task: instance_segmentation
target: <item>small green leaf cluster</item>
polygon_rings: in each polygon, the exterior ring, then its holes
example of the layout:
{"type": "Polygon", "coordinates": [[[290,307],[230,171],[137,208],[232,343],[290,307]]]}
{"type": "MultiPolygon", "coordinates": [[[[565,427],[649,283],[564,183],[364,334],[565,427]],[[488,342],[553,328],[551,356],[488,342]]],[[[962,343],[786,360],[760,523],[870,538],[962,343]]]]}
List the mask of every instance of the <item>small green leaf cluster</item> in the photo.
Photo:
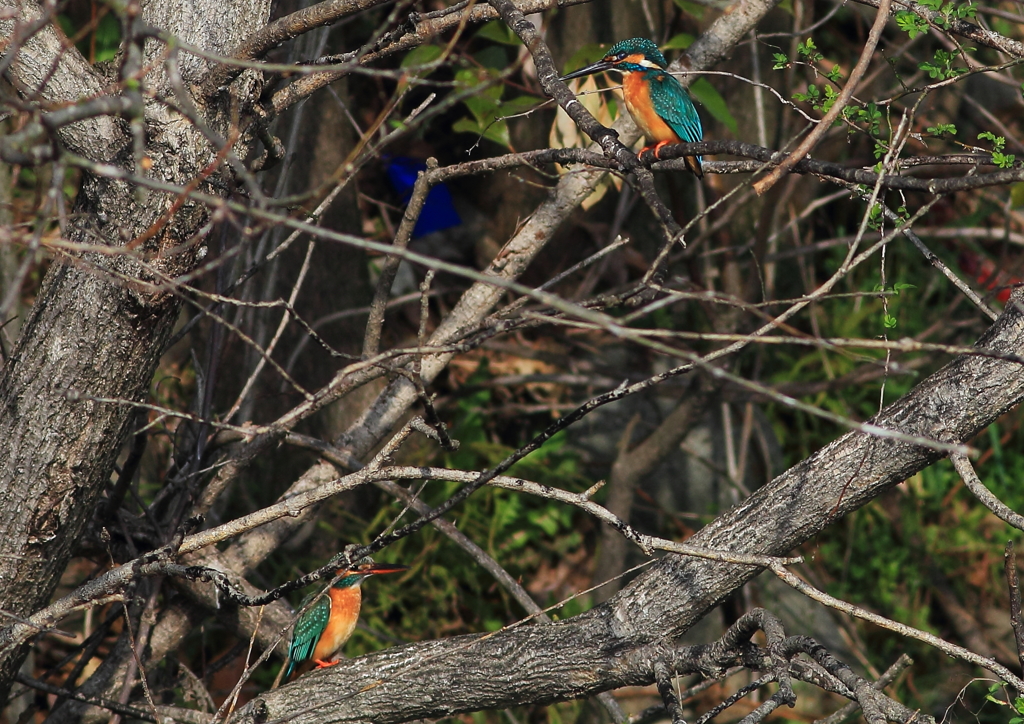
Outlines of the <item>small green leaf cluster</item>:
{"type": "Polygon", "coordinates": [[[799,61],[792,61],[786,54],[779,52],[773,53],[773,70],[781,70],[790,67],[793,62],[797,62],[812,65],[823,60],[824,56],[819,51],[812,37],[806,40],[798,43],[797,54],[799,61]]]}
{"type": "Polygon", "coordinates": [[[997,683],[990,686],[985,697],[986,701],[1005,707],[1011,707],[1017,715],[1008,719],[1008,724],[1024,724],[1024,697],[1016,697],[1011,705],[998,696],[1007,685],[1004,683],[1001,684],[997,683]]]}
{"type": "Polygon", "coordinates": [[[850,122],[856,124],[865,124],[869,133],[873,136],[878,136],[881,131],[880,126],[882,117],[882,113],[875,103],[868,103],[863,107],[851,105],[845,108],[843,112],[844,117],[850,122]]]}
{"type": "Polygon", "coordinates": [[[932,20],[935,24],[944,29],[949,29],[954,20],[961,20],[965,18],[974,18],[976,15],[976,9],[971,1],[961,4],[954,3],[950,0],[921,0],[921,4],[931,10],[935,11],[938,15],[932,20]]]}
{"type": "Polygon", "coordinates": [[[942,29],[949,29],[954,20],[960,20],[966,18],[974,18],[976,14],[976,9],[971,1],[959,5],[951,0],[921,0],[920,5],[937,13],[930,21],[912,10],[901,10],[896,13],[895,19],[898,27],[909,34],[912,39],[928,31],[931,23],[942,29]]]}
{"type": "MultiPolygon", "coordinates": [[[[869,212],[868,227],[875,231],[880,230],[884,224],[885,218],[883,211],[883,206],[879,203],[875,203],[871,208],[869,212]]],[[[883,291],[883,287],[876,286],[874,291],[878,292],[883,291]]]]}
{"type": "Polygon", "coordinates": [[[997,136],[991,132],[985,131],[978,135],[978,140],[987,140],[992,142],[993,148],[991,158],[993,165],[1005,169],[1012,168],[1015,161],[1015,155],[1003,153],[1006,142],[1005,136],[997,136]]]}
{"type": "MultiPolygon", "coordinates": [[[[838,91],[833,87],[826,84],[821,89],[815,84],[808,84],[807,93],[795,92],[792,97],[799,102],[807,102],[816,110],[827,113],[838,95],[838,91]]],[[[824,56],[819,52],[812,38],[798,44],[797,50],[799,58],[804,62],[812,65],[824,60],[824,56]]],[[[784,54],[774,53],[774,70],[782,69],[790,65],[788,58],[784,54]]],[[[822,74],[833,83],[838,83],[842,76],[840,68],[837,64],[829,71],[822,74]]]]}
{"type": "MultiPolygon", "coordinates": [[[[931,78],[938,80],[944,80],[962,75],[968,72],[968,68],[958,67],[953,67],[952,63],[957,59],[958,53],[956,52],[939,49],[935,52],[933,61],[926,61],[919,64],[919,68],[928,73],[931,78]]],[[[972,48],[964,50],[975,50],[972,48]]]]}
{"type": "MultiPolygon", "coordinates": [[[[824,77],[831,84],[822,84],[808,83],[806,93],[797,91],[792,94],[793,101],[809,103],[813,109],[822,113],[828,113],[839,96],[839,85],[843,78],[842,67],[837,62],[828,71],[815,68],[816,74],[824,77]]],[[[851,106],[844,109],[843,115],[846,120],[852,123],[864,123],[869,125],[870,131],[874,136],[879,133],[881,113],[872,103],[865,108],[851,106]]],[[[811,37],[798,44],[797,52],[802,61],[812,65],[825,59],[811,37]]],[[[784,53],[773,53],[774,69],[780,70],[788,67],[792,64],[784,53]]]]}
{"type": "MultiPolygon", "coordinates": [[[[890,311],[885,311],[882,316],[882,324],[885,329],[895,329],[898,325],[898,321],[895,315],[890,311]]],[[[894,285],[888,289],[889,294],[898,297],[902,291],[910,289],[916,288],[916,285],[904,282],[894,284],[894,285]]],[[[875,286],[873,291],[880,294],[886,293],[886,288],[880,284],[875,286]]]]}
{"type": "Polygon", "coordinates": [[[902,10],[897,12],[895,19],[898,27],[903,31],[908,33],[911,39],[927,32],[929,27],[928,21],[924,18],[911,11],[902,10]]]}
{"type": "Polygon", "coordinates": [[[499,70],[491,68],[480,69],[474,68],[463,68],[456,72],[456,86],[461,90],[477,90],[474,94],[462,101],[471,115],[456,121],[452,127],[454,131],[472,133],[492,141],[507,148],[511,148],[511,141],[507,122],[508,118],[527,111],[537,106],[540,100],[531,96],[519,96],[503,100],[505,86],[498,80],[499,70]]]}
{"type": "Polygon", "coordinates": [[[824,113],[828,112],[840,93],[832,86],[826,85],[821,88],[814,84],[808,84],[807,93],[794,92],[793,99],[799,102],[808,102],[814,109],[824,113]]]}
{"type": "Polygon", "coordinates": [[[812,38],[808,38],[807,40],[799,43],[797,50],[799,56],[807,62],[812,63],[819,62],[825,58],[818,50],[812,38]]]}

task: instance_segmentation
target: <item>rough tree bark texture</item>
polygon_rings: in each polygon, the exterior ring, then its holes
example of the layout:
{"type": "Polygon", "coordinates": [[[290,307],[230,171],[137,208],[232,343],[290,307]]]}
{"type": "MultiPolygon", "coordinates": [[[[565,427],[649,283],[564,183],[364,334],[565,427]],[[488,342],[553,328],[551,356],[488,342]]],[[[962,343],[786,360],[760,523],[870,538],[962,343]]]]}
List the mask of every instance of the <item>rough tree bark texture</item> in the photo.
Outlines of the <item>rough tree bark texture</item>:
{"type": "MultiPolygon", "coordinates": [[[[94,398],[143,400],[180,306],[172,296],[145,284],[178,276],[196,263],[195,250],[165,254],[190,238],[209,216],[203,206],[188,203],[140,250],[142,257],[90,255],[54,260],[0,383],[0,510],[0,609],[22,616],[46,605],[109,476],[134,414],[130,406],[94,398]]],[[[173,201],[162,193],[136,195],[125,182],[85,174],[66,237],[76,242],[122,246],[155,223],[173,201]]],[[[148,2],[143,18],[206,49],[225,53],[241,41],[250,29],[267,22],[270,0],[236,2],[210,14],[207,2],[148,2]],[[217,16],[219,23],[196,22],[207,16],[217,16]]],[[[50,102],[73,102],[105,86],[74,49],[64,51],[49,28],[22,47],[5,49],[18,54],[10,73],[50,102]],[[55,61],[58,71],[43,88],[38,85],[55,61]]],[[[150,177],[178,184],[189,183],[214,157],[214,151],[198,130],[152,100],[145,104],[146,153],[153,162],[150,177]]],[[[132,168],[129,134],[124,123],[109,118],[69,125],[61,140],[95,160],[132,168]]],[[[0,701],[4,698],[25,650],[0,659],[0,701]]],[[[182,77],[193,80],[202,61],[182,54],[182,77]]],[[[20,21],[40,14],[33,4],[4,1],[3,8],[19,7],[20,21]]],[[[162,92],[160,65],[142,82],[162,92]]],[[[11,37],[14,20],[3,20],[0,35],[11,37]]]]}
{"type": "MultiPolygon", "coordinates": [[[[256,699],[234,717],[233,722],[395,722],[447,716],[463,712],[577,698],[624,685],[653,682],[653,660],[670,652],[669,644],[730,593],[759,572],[754,568],[671,555],[666,557],[610,601],[582,615],[551,626],[517,628],[487,635],[473,635],[398,647],[311,674],[256,699]]],[[[784,555],[834,522],[938,459],[939,454],[916,445],[850,432],[798,464],[695,535],[689,542],[713,549],[755,554],[784,555]]],[[[882,427],[949,443],[966,442],[1024,398],[1024,368],[1020,363],[972,355],[956,359],[887,408],[872,421],[882,427]]],[[[977,347],[1024,356],[1024,291],[1017,291],[1002,316],[979,341],[977,347]]]]}

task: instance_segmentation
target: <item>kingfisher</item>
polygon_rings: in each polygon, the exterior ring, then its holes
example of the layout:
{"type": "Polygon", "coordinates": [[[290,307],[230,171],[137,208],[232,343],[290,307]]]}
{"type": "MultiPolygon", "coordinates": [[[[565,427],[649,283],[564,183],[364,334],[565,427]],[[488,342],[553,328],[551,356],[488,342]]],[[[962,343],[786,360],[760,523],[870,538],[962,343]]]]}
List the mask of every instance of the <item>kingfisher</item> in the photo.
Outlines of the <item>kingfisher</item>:
{"type": "MultiPolygon", "coordinates": [[[[603,71],[615,70],[623,74],[623,95],[627,109],[649,144],[638,155],[652,148],[656,159],[661,148],[668,144],[687,142],[693,143],[701,141],[703,133],[700,118],[688,93],[678,80],[667,71],[668,63],[656,44],[645,38],[634,38],[617,42],[601,60],[563,76],[560,80],[564,81],[603,71]]],[[[685,164],[698,178],[702,178],[701,156],[686,156],[685,164]]]]}
{"type": "Polygon", "coordinates": [[[315,593],[307,597],[300,606],[301,613],[294,627],[289,650],[289,662],[283,678],[287,678],[302,663],[312,660],[318,669],[336,665],[335,657],[352,634],[357,622],[361,605],[361,582],[371,575],[387,574],[407,570],[406,566],[374,562],[367,556],[350,568],[337,570],[338,577],[325,594],[315,593]]]}

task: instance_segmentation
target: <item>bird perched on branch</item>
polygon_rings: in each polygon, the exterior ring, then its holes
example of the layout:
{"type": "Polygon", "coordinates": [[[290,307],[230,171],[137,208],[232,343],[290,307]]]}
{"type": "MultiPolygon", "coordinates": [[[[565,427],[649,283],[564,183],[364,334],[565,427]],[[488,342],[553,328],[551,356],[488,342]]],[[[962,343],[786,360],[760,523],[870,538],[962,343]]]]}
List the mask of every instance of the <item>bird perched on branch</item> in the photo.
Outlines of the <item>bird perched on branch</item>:
{"type": "Polygon", "coordinates": [[[357,623],[361,605],[361,582],[369,576],[404,571],[408,567],[394,564],[375,563],[368,557],[362,559],[350,568],[337,571],[339,577],[326,592],[310,595],[300,606],[301,613],[294,627],[289,652],[289,661],[284,676],[285,680],[300,665],[307,661],[313,661],[317,668],[325,668],[339,663],[334,658],[351,635],[357,623]]]}
{"type": "MultiPolygon", "coordinates": [[[[668,144],[685,142],[694,143],[701,141],[703,133],[700,118],[688,93],[678,80],[667,71],[668,64],[664,56],[652,41],[641,37],[617,42],[601,60],[561,77],[563,81],[603,71],[615,70],[623,74],[623,94],[627,109],[649,144],[640,153],[653,148],[656,159],[661,148],[668,144]]],[[[687,166],[698,178],[702,177],[701,157],[688,155],[685,160],[687,166]]]]}

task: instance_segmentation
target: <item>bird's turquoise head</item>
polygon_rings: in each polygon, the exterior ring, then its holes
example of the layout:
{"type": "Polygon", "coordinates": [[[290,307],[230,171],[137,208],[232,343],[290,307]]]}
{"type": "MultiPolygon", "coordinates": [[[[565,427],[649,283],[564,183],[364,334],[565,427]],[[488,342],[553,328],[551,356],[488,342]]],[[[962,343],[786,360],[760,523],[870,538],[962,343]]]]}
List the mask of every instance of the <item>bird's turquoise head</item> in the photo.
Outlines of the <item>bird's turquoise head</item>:
{"type": "Polygon", "coordinates": [[[339,577],[333,584],[334,588],[342,589],[358,585],[365,578],[372,575],[400,572],[409,569],[405,566],[383,563],[374,563],[370,557],[365,557],[347,569],[340,569],[336,572],[339,577]]]}
{"type": "Polygon", "coordinates": [[[560,80],[564,81],[602,71],[615,70],[625,73],[632,72],[644,72],[655,68],[665,70],[669,64],[655,43],[645,38],[633,38],[621,41],[612,46],[600,61],[565,75],[560,80]]]}

